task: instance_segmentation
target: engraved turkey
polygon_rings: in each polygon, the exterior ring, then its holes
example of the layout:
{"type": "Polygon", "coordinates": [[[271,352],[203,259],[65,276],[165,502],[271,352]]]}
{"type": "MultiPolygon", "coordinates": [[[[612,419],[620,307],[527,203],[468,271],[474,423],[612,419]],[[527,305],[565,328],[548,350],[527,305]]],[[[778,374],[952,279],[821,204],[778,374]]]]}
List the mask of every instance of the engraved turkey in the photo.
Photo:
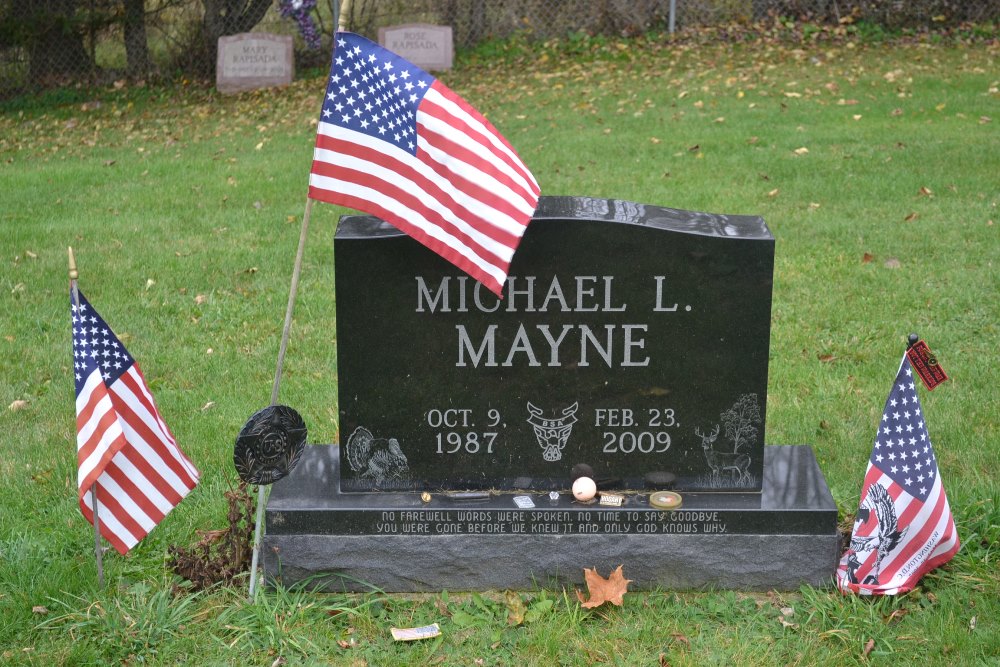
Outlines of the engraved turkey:
{"type": "Polygon", "coordinates": [[[360,479],[370,480],[378,484],[394,480],[403,480],[409,477],[408,462],[396,438],[376,438],[365,427],[357,427],[349,438],[346,447],[346,457],[351,468],[360,479]]]}

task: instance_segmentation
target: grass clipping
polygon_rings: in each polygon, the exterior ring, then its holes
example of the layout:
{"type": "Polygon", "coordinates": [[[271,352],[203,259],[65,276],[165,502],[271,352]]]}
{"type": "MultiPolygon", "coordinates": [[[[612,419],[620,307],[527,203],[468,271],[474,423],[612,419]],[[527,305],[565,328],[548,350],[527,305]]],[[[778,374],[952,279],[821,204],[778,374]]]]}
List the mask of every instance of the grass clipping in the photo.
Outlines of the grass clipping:
{"type": "Polygon", "coordinates": [[[253,502],[245,483],[240,482],[239,486],[225,493],[228,507],[227,517],[228,527],[220,530],[197,530],[200,540],[188,549],[173,545],[168,548],[169,557],[168,564],[175,573],[192,582],[196,590],[205,589],[217,583],[230,581],[241,573],[249,570],[252,554],[253,524],[253,502]]]}

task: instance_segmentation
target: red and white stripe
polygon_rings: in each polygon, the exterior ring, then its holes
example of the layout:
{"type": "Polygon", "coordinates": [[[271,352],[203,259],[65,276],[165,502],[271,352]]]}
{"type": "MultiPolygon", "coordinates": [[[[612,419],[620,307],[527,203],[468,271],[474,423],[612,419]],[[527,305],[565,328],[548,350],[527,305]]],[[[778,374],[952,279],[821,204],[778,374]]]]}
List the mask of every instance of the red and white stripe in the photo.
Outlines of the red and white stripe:
{"type": "MultiPolygon", "coordinates": [[[[908,493],[873,465],[869,465],[863,488],[865,497],[871,484],[879,484],[886,488],[893,501],[897,515],[897,525],[907,530],[897,547],[883,558],[880,568],[878,585],[852,584],[847,579],[847,555],[842,558],[838,570],[838,582],[841,589],[863,594],[878,594],[893,595],[911,590],[923,575],[951,559],[959,549],[960,543],[946,494],[939,475],[935,477],[926,499],[921,501],[908,493]]],[[[857,570],[857,577],[860,582],[872,572],[877,554],[871,552],[857,570]]],[[[867,528],[863,525],[856,527],[852,537],[869,537],[877,531],[877,521],[871,521],[867,528]]]]}
{"type": "Polygon", "coordinates": [[[93,509],[90,489],[96,483],[101,535],[123,555],[150,532],[197,484],[200,473],[180,449],[160,416],[153,398],[137,365],[133,364],[110,388],[106,386],[99,370],[92,370],[77,398],[78,468],[79,502],[83,515],[93,524],[93,509]]]}
{"type": "Polygon", "coordinates": [[[415,156],[384,141],[324,121],[319,123],[309,188],[310,198],[374,214],[400,229],[474,277],[495,293],[500,295],[515,250],[537,205],[540,189],[532,174],[497,130],[460,97],[435,80],[425,95],[416,114],[417,152],[415,156]]]}

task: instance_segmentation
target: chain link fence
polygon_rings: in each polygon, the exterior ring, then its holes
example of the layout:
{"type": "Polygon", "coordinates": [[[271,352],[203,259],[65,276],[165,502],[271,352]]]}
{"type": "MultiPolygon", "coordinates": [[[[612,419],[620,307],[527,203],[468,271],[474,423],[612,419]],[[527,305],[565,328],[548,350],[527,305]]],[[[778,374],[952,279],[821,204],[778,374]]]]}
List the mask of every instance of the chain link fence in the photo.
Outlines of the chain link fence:
{"type": "MultiPolygon", "coordinates": [[[[214,72],[216,44],[220,36],[252,31],[296,35],[298,67],[325,66],[339,0],[0,0],[0,98],[48,87],[99,85],[122,79],[212,78],[214,72]]],[[[780,17],[795,21],[830,23],[848,19],[890,30],[903,29],[926,30],[944,29],[965,23],[988,24],[1000,21],[1000,0],[372,0],[354,0],[348,11],[348,26],[355,31],[375,38],[379,27],[407,23],[432,23],[452,26],[456,47],[469,48],[490,39],[504,39],[516,34],[539,40],[575,34],[630,36],[656,30],[684,29],[732,23],[751,24],[780,17]]]]}

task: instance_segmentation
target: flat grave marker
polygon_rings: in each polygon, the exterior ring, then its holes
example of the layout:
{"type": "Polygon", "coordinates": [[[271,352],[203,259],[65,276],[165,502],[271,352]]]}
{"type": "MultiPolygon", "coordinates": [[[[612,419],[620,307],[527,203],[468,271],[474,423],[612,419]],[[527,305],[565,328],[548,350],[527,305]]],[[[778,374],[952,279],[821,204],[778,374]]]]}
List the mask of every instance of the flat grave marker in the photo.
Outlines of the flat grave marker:
{"type": "Polygon", "coordinates": [[[266,33],[244,33],[235,35],[220,37],[218,43],[217,70],[217,89],[223,93],[235,93],[244,91],[291,84],[294,74],[294,63],[293,40],[291,36],[266,33]]]}
{"type": "Polygon", "coordinates": [[[421,68],[428,71],[436,71],[452,69],[453,64],[454,51],[453,44],[453,32],[450,26],[417,23],[378,28],[378,40],[379,44],[421,68]]]}

